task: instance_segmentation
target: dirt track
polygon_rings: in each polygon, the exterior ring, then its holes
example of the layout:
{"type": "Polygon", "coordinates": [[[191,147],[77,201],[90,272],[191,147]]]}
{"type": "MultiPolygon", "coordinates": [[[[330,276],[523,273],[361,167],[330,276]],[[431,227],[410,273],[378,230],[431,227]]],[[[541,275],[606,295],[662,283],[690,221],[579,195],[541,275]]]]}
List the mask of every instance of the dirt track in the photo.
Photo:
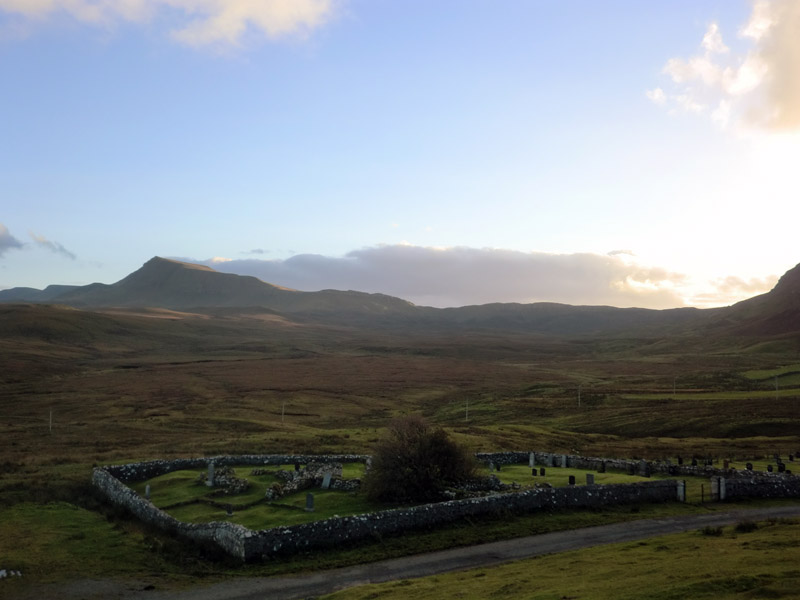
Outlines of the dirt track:
{"type": "Polygon", "coordinates": [[[287,577],[255,578],[242,578],[181,592],[132,590],[130,584],[82,581],[60,586],[42,586],[28,590],[31,598],[53,597],[66,598],[103,598],[163,600],[285,600],[308,598],[359,585],[414,578],[467,569],[494,565],[520,559],[607,544],[625,542],[712,526],[728,525],[739,521],[800,516],[800,505],[787,506],[635,521],[526,537],[388,560],[362,565],[287,577]]]}

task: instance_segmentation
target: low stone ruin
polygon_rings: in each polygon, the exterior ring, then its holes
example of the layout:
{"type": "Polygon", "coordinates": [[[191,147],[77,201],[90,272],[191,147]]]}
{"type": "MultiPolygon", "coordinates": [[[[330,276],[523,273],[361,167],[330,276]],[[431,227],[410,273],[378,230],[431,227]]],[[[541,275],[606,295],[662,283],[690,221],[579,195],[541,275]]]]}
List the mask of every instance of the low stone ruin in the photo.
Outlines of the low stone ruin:
{"type": "Polygon", "coordinates": [[[234,495],[242,493],[248,490],[250,486],[250,481],[246,479],[236,477],[233,466],[222,466],[215,469],[211,468],[199,474],[197,480],[198,484],[215,488],[214,495],[234,495]]]}

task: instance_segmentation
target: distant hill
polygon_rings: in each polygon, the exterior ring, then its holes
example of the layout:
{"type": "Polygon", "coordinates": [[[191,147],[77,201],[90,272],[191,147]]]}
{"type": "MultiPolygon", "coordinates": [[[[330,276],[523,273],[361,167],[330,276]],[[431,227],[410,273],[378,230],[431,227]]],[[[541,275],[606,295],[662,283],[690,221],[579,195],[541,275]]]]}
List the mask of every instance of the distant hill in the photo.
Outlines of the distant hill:
{"type": "Polygon", "coordinates": [[[303,292],[270,284],[253,277],[218,272],[210,267],[155,257],[115,284],[96,283],[85,286],[50,286],[44,290],[22,288],[0,291],[0,302],[56,303],[84,309],[151,308],[210,313],[246,311],[282,315],[294,321],[353,326],[447,331],[472,330],[506,331],[568,336],[622,334],[633,336],[720,335],[772,336],[800,332],[800,265],[786,273],[772,291],[729,307],[703,310],[692,308],[661,310],[599,306],[575,306],[553,303],[501,303],[441,309],[416,306],[404,300],[383,294],[330,290],[303,292]]]}

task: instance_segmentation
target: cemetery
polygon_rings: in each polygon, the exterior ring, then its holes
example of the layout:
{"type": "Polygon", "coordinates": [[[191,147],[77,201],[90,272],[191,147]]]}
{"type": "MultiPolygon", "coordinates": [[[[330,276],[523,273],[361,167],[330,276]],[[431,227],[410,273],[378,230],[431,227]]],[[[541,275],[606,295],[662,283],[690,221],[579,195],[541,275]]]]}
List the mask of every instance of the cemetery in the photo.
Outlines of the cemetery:
{"type": "Polygon", "coordinates": [[[241,560],[253,560],[377,536],[386,535],[504,511],[524,512],[659,502],[700,502],[752,497],[800,497],[800,477],[794,476],[781,458],[753,463],[679,457],[662,461],[608,459],[535,452],[478,453],[476,457],[481,465],[477,479],[446,491],[446,501],[403,506],[372,502],[359,492],[361,479],[370,466],[369,455],[326,455],[312,456],[272,455],[223,456],[95,467],[91,481],[112,503],[127,508],[141,520],[180,537],[216,547],[241,560]]]}

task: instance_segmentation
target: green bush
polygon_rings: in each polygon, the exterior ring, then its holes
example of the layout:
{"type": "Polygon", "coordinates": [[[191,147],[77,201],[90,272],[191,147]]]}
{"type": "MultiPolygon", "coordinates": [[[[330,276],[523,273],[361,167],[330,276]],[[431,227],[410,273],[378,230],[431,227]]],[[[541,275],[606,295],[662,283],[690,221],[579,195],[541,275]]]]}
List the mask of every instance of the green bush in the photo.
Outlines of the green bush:
{"type": "Polygon", "coordinates": [[[370,500],[388,502],[422,502],[441,500],[444,489],[474,477],[476,472],[475,459],[464,449],[451,440],[441,428],[432,428],[421,416],[408,416],[393,420],[384,438],[379,441],[373,452],[372,467],[363,480],[363,489],[370,500]]]}

